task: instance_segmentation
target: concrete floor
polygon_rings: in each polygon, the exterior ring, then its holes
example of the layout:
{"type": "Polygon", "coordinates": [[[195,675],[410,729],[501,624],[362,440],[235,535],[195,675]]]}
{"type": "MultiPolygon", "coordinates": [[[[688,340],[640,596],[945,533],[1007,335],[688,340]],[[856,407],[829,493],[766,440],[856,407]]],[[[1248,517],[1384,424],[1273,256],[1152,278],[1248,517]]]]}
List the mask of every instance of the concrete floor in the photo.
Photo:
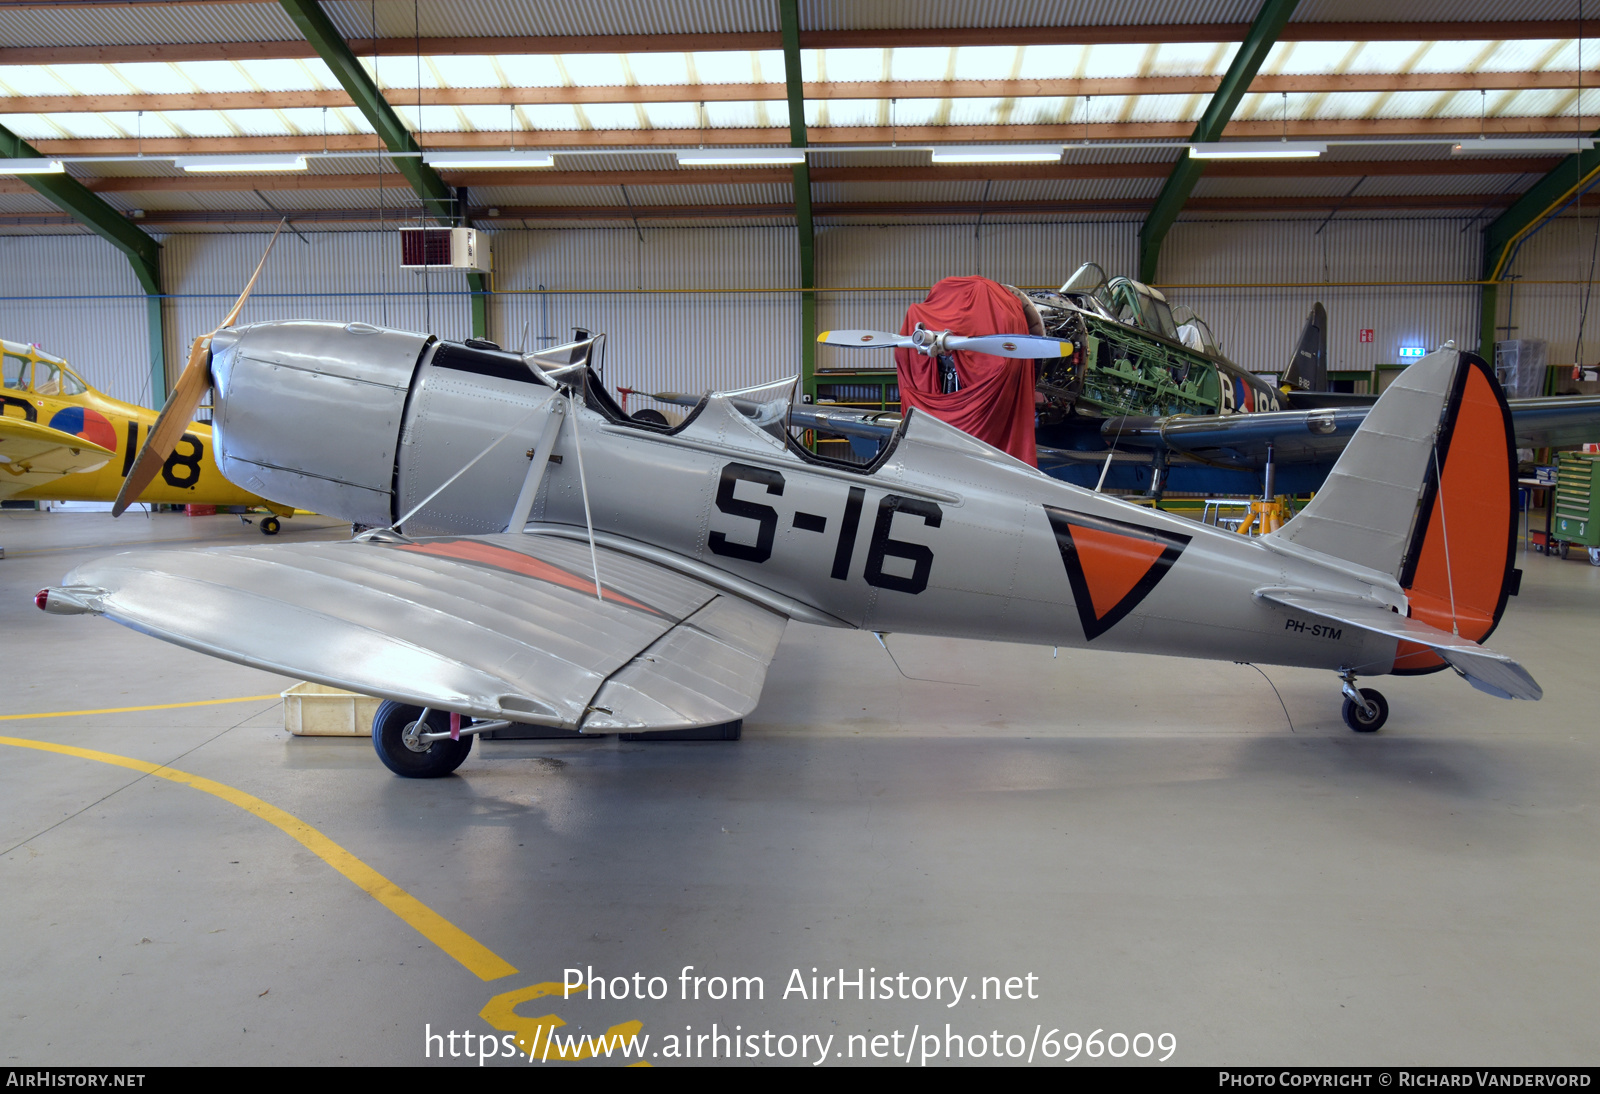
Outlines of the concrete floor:
{"type": "MultiPolygon", "coordinates": [[[[792,625],[741,743],[483,742],[456,778],[427,782],[391,777],[364,741],[287,737],[277,700],[0,722],[0,733],[163,762],[253,794],[309,823],[522,971],[485,983],[282,831],[231,804],[186,786],[86,759],[0,746],[0,1052],[7,1064],[424,1063],[425,1031],[497,1033],[480,1013],[493,998],[591,965],[596,975],[663,976],[664,1001],[531,999],[517,1013],[564,1019],[563,1035],[638,1021],[653,1053],[673,1034],[729,1033],[832,1037],[829,1063],[880,1044],[920,1063],[928,1031],[976,1036],[1016,1052],[1052,1031],[1174,1035],[1173,1064],[1592,1064],[1600,999],[1600,846],[1595,798],[1600,766],[1594,659],[1600,568],[1533,555],[1493,645],[1527,664],[1547,692],[1538,705],[1493,701],[1450,675],[1376,681],[1393,704],[1389,727],[1369,738],[1344,729],[1331,674],[1269,668],[1295,725],[1254,669],[1226,664],[910,638],[890,640],[907,674],[948,682],[903,680],[869,636],[792,625]],[[1033,998],[948,1001],[783,998],[792,973],[837,976],[840,969],[969,980],[1033,976],[1033,998]],[[680,1000],[682,966],[701,976],[762,976],[764,1000],[680,1000]]],[[[232,518],[0,515],[4,715],[176,703],[278,693],[290,681],[202,657],[95,619],[41,615],[30,594],[112,544],[259,541],[232,518]]],[[[283,539],[342,536],[344,527],[304,517],[287,523],[283,539]]]]}

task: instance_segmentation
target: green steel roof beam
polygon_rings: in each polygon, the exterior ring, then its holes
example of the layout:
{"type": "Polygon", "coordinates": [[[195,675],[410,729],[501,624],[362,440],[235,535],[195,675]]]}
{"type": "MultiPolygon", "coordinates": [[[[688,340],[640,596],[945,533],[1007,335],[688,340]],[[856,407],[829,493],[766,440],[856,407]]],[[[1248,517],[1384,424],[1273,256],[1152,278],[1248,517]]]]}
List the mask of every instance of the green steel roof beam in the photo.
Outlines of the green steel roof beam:
{"type": "MultiPolygon", "coordinates": [[[[114,245],[128,257],[146,293],[160,294],[160,244],[70,175],[20,175],[25,182],[58,207],[114,245]]],[[[0,125],[0,158],[42,158],[41,153],[8,129],[0,125]]]]}
{"type": "MultiPolygon", "coordinates": [[[[1517,243],[1547,218],[1553,215],[1600,170],[1600,149],[1592,149],[1568,156],[1483,229],[1483,279],[1491,284],[1483,285],[1480,336],[1480,352],[1491,359],[1496,338],[1498,283],[1517,243]]],[[[1593,136],[1600,138],[1599,130],[1593,136]]]]}
{"type": "MultiPolygon", "coordinates": [[[[1211,143],[1220,140],[1226,127],[1295,8],[1299,0],[1264,0],[1261,9],[1191,136],[1193,143],[1211,143]]],[[[1163,241],[1204,171],[1204,163],[1185,154],[1179,160],[1140,230],[1139,255],[1139,279],[1147,283],[1155,280],[1157,261],[1163,241]]]]}
{"type": "MultiPolygon", "coordinates": [[[[152,406],[159,407],[165,402],[166,388],[160,258],[161,244],[129,221],[120,213],[68,174],[26,175],[20,177],[45,198],[125,253],[147,297],[147,316],[152,406]]],[[[37,150],[4,126],[0,126],[0,158],[44,158],[37,150]]]]}
{"type": "MultiPolygon", "coordinates": [[[[375,130],[391,153],[420,153],[420,147],[398,114],[393,110],[372,78],[315,0],[279,0],[283,8],[375,130]]],[[[446,225],[456,222],[455,194],[434,169],[423,162],[419,155],[396,156],[394,166],[407,180],[432,217],[446,225]]],[[[474,337],[487,337],[487,282],[483,274],[468,274],[468,281],[472,294],[472,324],[474,337]]]]}
{"type": "MultiPolygon", "coordinates": [[[[785,67],[791,146],[804,149],[808,142],[804,110],[803,77],[800,55],[798,0],[780,0],[780,18],[785,67]]],[[[809,165],[804,162],[793,166],[793,183],[798,239],[801,288],[815,288],[815,250],[809,165]]],[[[814,292],[801,292],[802,382],[805,392],[814,395],[816,343],[816,301],[814,292]]]]}

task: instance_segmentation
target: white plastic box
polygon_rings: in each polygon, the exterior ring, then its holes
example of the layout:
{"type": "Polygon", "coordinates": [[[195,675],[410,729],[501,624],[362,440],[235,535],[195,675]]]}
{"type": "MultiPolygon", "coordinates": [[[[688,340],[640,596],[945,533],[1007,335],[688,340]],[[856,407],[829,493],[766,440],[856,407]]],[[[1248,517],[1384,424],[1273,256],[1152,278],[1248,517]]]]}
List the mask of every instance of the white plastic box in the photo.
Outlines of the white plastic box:
{"type": "Polygon", "coordinates": [[[382,700],[314,683],[301,682],[281,693],[284,704],[284,727],[290,734],[308,736],[338,736],[365,737],[370,735],[372,721],[382,700]]]}

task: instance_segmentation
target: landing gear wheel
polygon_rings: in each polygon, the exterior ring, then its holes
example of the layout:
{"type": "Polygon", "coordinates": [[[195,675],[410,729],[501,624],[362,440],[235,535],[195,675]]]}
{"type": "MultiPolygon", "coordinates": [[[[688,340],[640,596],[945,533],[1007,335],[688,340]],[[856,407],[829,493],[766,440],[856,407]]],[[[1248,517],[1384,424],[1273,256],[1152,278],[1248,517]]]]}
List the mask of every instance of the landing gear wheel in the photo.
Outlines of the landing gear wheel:
{"type": "Polygon", "coordinates": [[[1600,566],[1600,547],[1587,547],[1587,553],[1592,566],[1600,566]]]}
{"type": "Polygon", "coordinates": [[[260,529],[263,535],[270,536],[276,535],[280,530],[281,526],[277,516],[267,516],[262,519],[260,523],[260,529]]]}
{"type": "Polygon", "coordinates": [[[1342,710],[1343,719],[1349,728],[1359,733],[1372,733],[1378,731],[1386,722],[1389,712],[1387,701],[1377,689],[1361,688],[1359,692],[1363,699],[1374,709],[1370,717],[1351,699],[1345,699],[1342,710]]]}
{"type": "MultiPolygon", "coordinates": [[[[385,700],[377,709],[372,724],[372,736],[375,749],[381,761],[394,773],[409,778],[436,778],[451,774],[466,759],[471,749],[472,736],[464,736],[459,741],[441,740],[427,742],[407,741],[408,730],[417,722],[423,708],[385,700]]],[[[450,715],[447,711],[433,710],[429,714],[424,732],[448,732],[450,715]]]]}

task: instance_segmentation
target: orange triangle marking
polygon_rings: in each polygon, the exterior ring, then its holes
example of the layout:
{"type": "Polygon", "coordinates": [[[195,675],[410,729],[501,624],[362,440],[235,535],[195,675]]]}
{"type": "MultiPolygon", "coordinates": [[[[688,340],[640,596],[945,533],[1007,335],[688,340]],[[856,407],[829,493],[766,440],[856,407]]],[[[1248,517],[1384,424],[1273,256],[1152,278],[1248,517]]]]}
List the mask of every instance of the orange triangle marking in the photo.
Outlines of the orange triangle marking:
{"type": "Polygon", "coordinates": [[[1071,534],[1097,619],[1102,619],[1120,604],[1148,573],[1167,548],[1164,543],[1092,529],[1080,525],[1072,528],[1071,534]]]}

